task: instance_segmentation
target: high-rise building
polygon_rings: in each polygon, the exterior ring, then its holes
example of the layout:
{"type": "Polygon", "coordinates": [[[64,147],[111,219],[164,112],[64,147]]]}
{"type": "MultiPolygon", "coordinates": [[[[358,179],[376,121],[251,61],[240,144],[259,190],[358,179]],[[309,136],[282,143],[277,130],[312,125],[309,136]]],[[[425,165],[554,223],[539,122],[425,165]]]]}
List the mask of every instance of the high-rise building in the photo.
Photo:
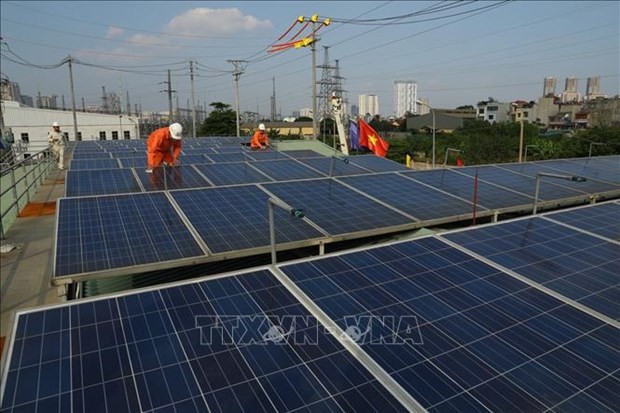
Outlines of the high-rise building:
{"type": "Polygon", "coordinates": [[[556,81],[555,77],[546,77],[544,80],[543,97],[555,96],[556,81]]]}
{"type": "Polygon", "coordinates": [[[394,81],[394,115],[399,118],[404,116],[408,112],[412,114],[416,112],[417,90],[417,83],[414,81],[394,81]]]}
{"type": "Polygon", "coordinates": [[[561,97],[561,101],[564,103],[575,102],[580,100],[580,95],[578,92],[578,79],[574,77],[568,77],[565,81],[565,89],[561,97]]]}
{"type": "Polygon", "coordinates": [[[600,78],[601,77],[598,76],[594,77],[588,77],[587,80],[586,94],[587,96],[600,95],[600,78]]]}
{"type": "Polygon", "coordinates": [[[359,109],[358,105],[351,105],[351,115],[355,117],[359,115],[359,109]]]}
{"type": "Polygon", "coordinates": [[[369,114],[372,116],[379,115],[379,103],[377,95],[367,95],[363,94],[359,96],[358,100],[359,106],[359,115],[362,116],[369,114]]]}

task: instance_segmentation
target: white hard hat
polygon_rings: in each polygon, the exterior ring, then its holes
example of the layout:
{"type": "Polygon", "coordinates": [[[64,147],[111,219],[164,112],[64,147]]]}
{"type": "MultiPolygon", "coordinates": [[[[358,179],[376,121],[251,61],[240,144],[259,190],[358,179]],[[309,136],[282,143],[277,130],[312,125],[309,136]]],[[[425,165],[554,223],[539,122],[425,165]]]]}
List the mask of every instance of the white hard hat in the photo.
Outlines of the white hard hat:
{"type": "Polygon", "coordinates": [[[181,138],[182,130],[182,125],[178,123],[174,123],[170,125],[169,130],[172,138],[178,140],[182,139],[181,138]]]}
{"type": "Polygon", "coordinates": [[[266,129],[264,124],[260,123],[258,128],[259,130],[263,130],[264,131],[266,129]]]}
{"type": "Polygon", "coordinates": [[[52,126],[54,127],[58,127],[60,126],[58,122],[54,121],[56,122],[53,122],[52,126]]]}

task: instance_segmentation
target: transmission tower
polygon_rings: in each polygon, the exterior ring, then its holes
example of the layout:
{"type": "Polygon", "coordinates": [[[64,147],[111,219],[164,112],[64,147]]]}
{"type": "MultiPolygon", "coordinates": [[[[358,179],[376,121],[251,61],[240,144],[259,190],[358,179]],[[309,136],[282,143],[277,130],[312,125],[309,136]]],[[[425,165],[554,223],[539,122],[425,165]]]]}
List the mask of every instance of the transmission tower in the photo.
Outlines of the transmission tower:
{"type": "Polygon", "coordinates": [[[333,83],[333,92],[342,99],[342,113],[346,116],[348,115],[349,111],[348,112],[349,104],[348,99],[346,95],[346,91],[343,86],[343,81],[346,79],[340,75],[339,59],[335,60],[334,74],[332,79],[333,83]]]}
{"type": "Polygon", "coordinates": [[[329,64],[329,57],[328,52],[329,46],[324,46],[324,61],[323,65],[316,66],[322,70],[321,80],[317,83],[320,85],[320,91],[317,97],[318,99],[318,107],[319,113],[318,120],[320,121],[325,118],[330,117],[331,113],[331,106],[330,101],[331,95],[334,90],[334,84],[332,76],[332,70],[335,68],[329,64]]]}

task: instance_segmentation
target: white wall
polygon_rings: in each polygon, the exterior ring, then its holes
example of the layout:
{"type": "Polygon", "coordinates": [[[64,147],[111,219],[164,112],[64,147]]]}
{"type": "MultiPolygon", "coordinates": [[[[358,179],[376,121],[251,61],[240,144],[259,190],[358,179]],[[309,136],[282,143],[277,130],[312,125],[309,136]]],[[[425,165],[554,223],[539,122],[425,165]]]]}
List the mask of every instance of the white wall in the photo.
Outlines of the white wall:
{"type": "MultiPolygon", "coordinates": [[[[67,133],[71,142],[76,140],[74,129],[72,111],[68,111],[22,107],[15,101],[1,101],[2,111],[5,127],[11,129],[16,143],[20,141],[22,134],[27,133],[28,137],[27,151],[36,152],[47,147],[47,135],[52,129],[51,124],[56,121],[61,125],[61,131],[67,133]]],[[[82,133],[82,141],[93,140],[99,140],[100,132],[105,131],[107,141],[112,139],[112,132],[117,132],[119,139],[123,139],[124,131],[129,131],[130,139],[139,139],[138,118],[132,116],[122,115],[122,118],[116,115],[93,113],[76,112],[78,131],[82,133]]]]}

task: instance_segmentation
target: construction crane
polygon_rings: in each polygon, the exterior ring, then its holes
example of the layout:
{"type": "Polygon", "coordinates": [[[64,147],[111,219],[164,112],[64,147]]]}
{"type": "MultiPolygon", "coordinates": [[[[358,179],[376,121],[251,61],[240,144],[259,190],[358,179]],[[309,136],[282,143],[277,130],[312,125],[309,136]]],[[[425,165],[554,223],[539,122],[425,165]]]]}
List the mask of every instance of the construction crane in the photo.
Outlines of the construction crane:
{"type": "Polygon", "coordinates": [[[333,113],[337,127],[340,144],[340,148],[341,152],[345,155],[349,155],[345,132],[343,123],[342,102],[342,98],[336,95],[335,91],[332,95],[330,102],[332,106],[333,113]]]}

